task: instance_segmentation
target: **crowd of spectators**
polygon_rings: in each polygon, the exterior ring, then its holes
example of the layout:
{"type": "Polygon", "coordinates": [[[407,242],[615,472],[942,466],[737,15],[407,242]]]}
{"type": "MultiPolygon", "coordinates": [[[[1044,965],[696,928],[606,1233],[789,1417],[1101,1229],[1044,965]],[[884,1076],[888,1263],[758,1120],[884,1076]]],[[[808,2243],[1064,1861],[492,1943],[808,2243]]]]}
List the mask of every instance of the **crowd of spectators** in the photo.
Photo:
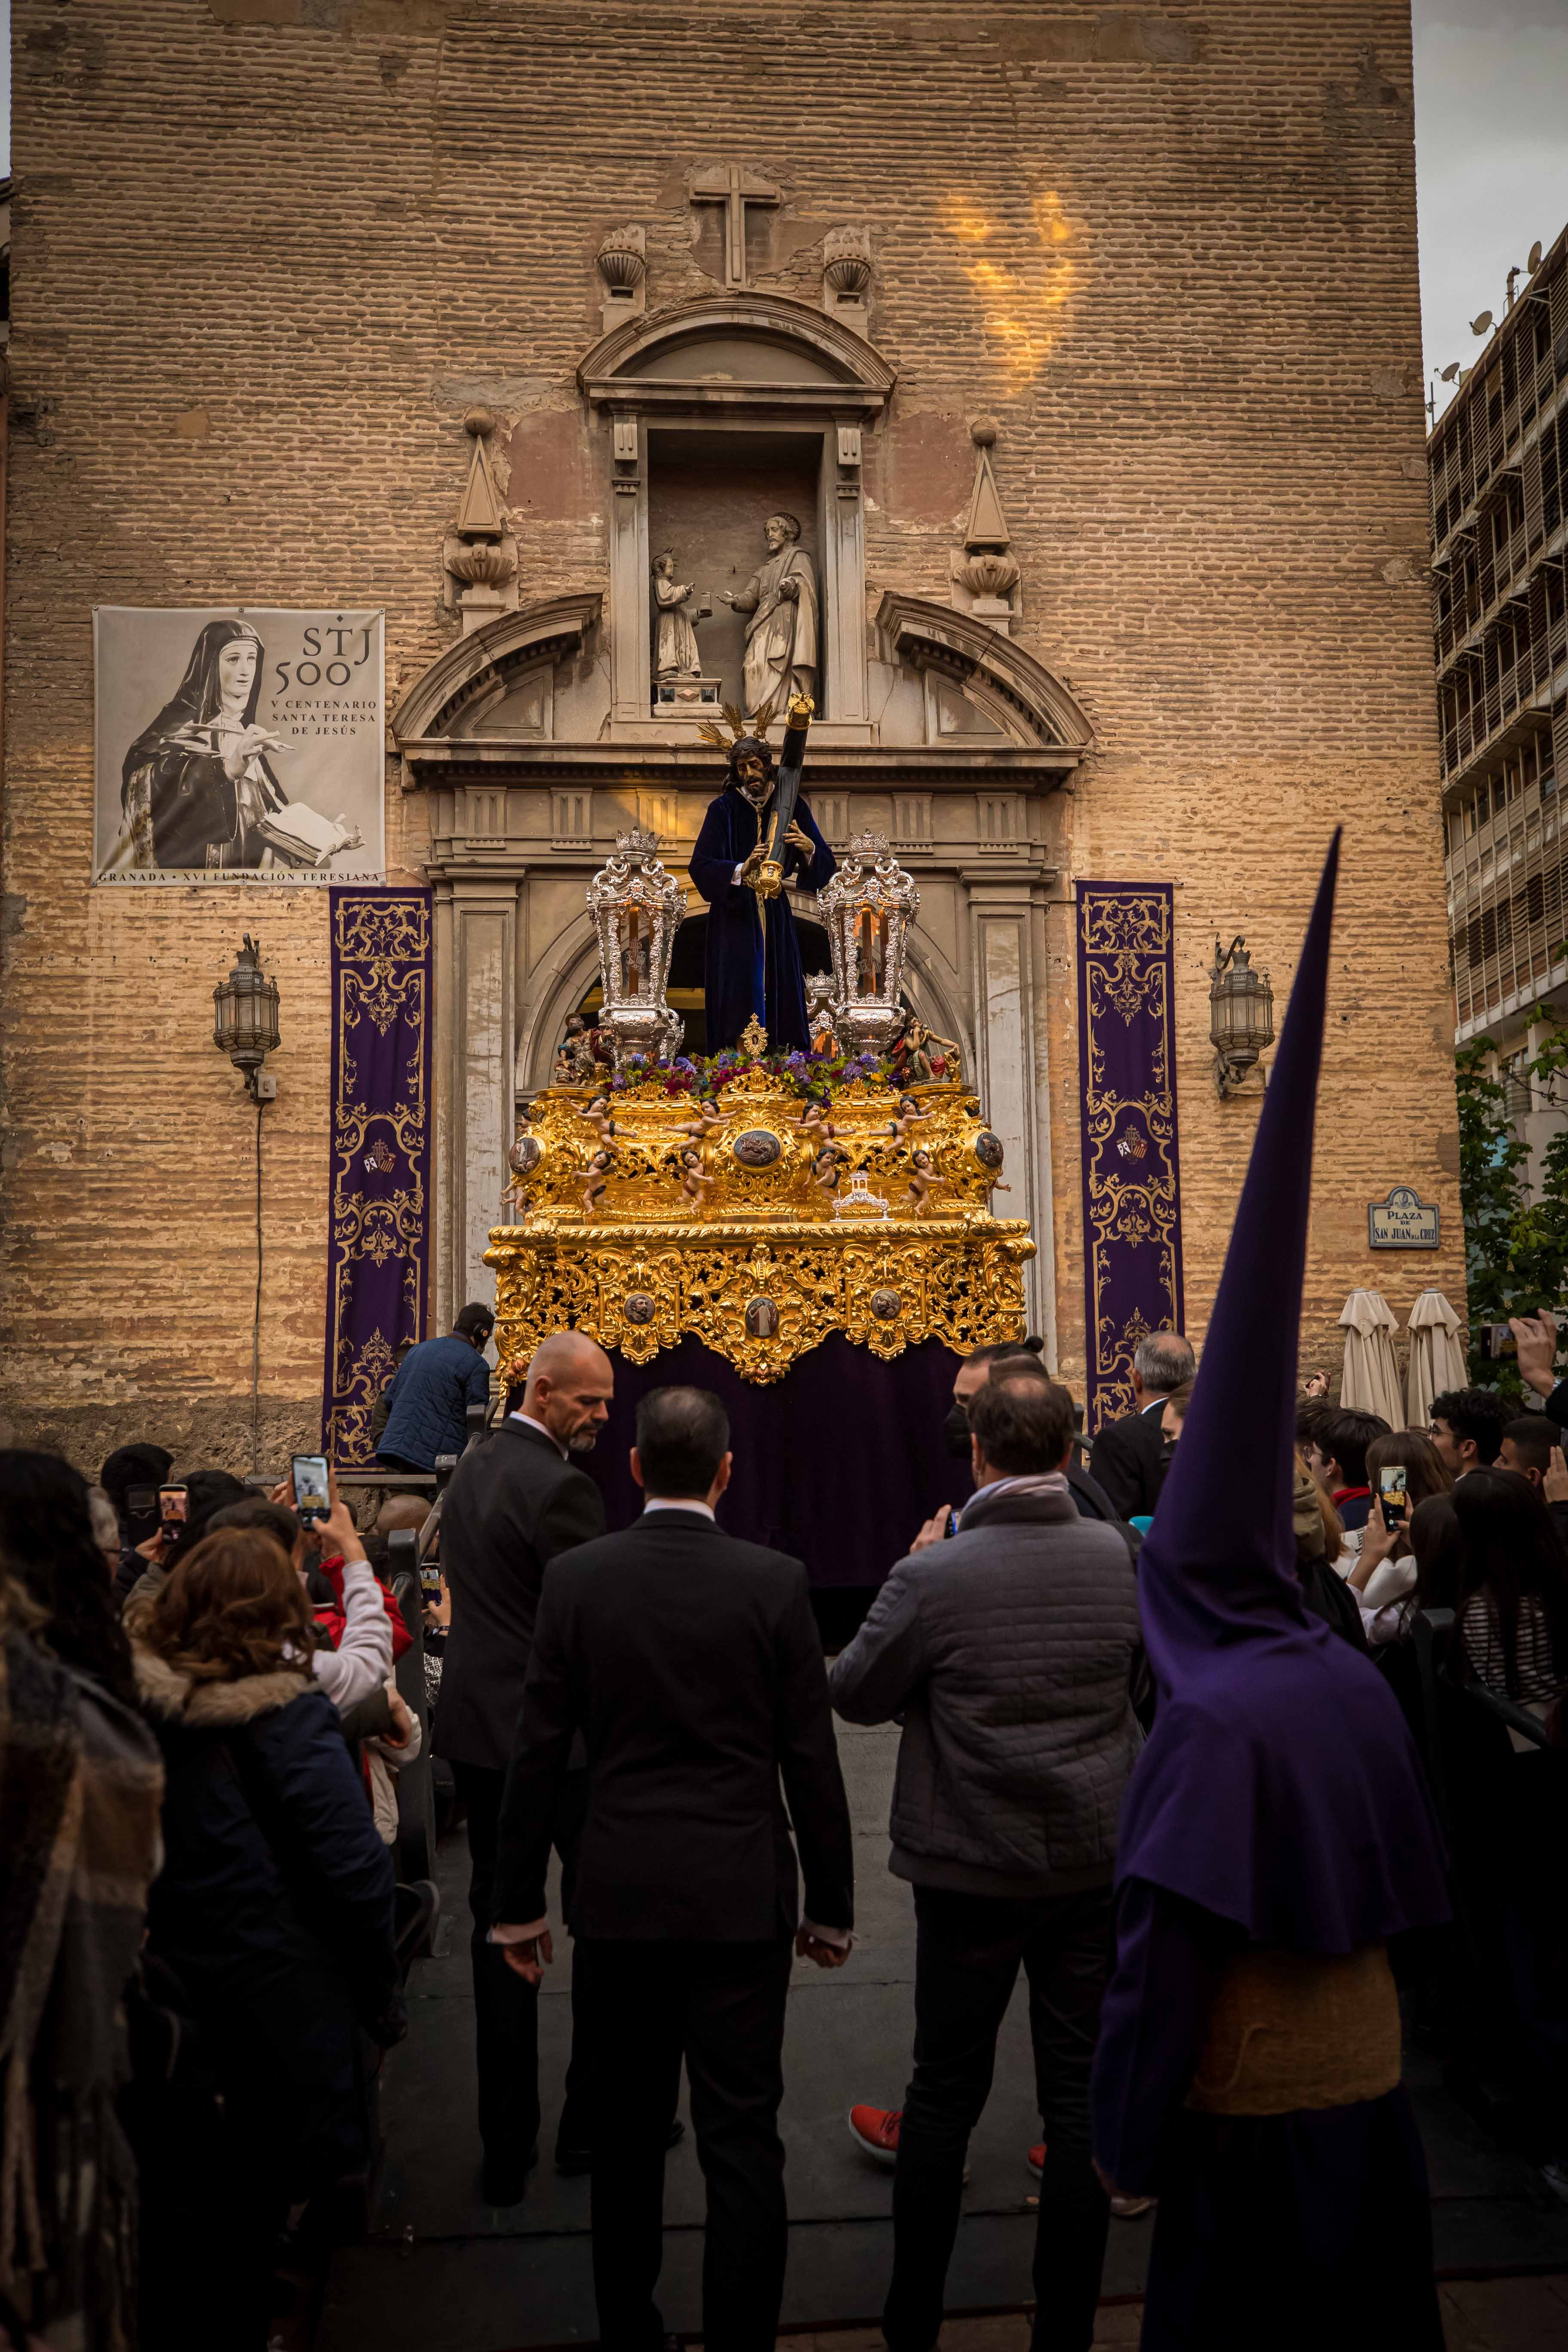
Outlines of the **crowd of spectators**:
{"type": "Polygon", "coordinates": [[[393,1678],[413,1636],[336,1492],[320,1517],[295,1512],[288,1483],[264,1494],[221,1469],[195,1467],[171,1486],[172,1455],[152,1444],[111,1454],[93,1486],[58,1454],[0,1450],[0,1832],[8,1863],[0,1920],[0,2042],[5,2074],[0,2328],[18,2348],[47,2343],[102,2352],[188,2342],[252,2352],[270,2341],[283,2231],[331,2221],[367,2181],[373,2158],[374,2068],[406,2027],[399,1981],[434,1909],[434,1888],[395,1886],[395,1773],[419,1754],[420,1724],[393,1678]]]}
{"type": "MultiPolygon", "coordinates": [[[[1001,2018],[1024,1970],[1045,2136],[1025,2154],[1039,2186],[1035,2291],[1063,2344],[1089,2343],[1109,2222],[1143,2217],[1161,2192],[1155,2141],[1119,2132],[1122,2180],[1099,2168],[1097,2032],[1124,2032],[1131,1963],[1114,1896],[1119,1816],[1136,1760],[1171,1694],[1151,1667],[1136,1563],[1187,1433],[1196,1360],[1185,1339],[1165,1332],[1136,1351],[1131,1412],[1085,1450],[1072,1398],[1030,1349],[988,1346],[960,1365],[944,1440],[973,1487],[922,1527],[847,1648],[826,1664],[800,1596],[744,1545],[701,1553],[729,1475],[728,1425],[700,1391],[657,1391],[638,1426],[649,1535],[605,1538],[598,1492],[575,1464],[605,1423],[612,1370],[586,1341],[550,1342],[433,1513],[426,1495],[395,1497],[365,1539],[335,1489],[319,1517],[214,1467],[189,1471],[177,1519],[158,1512],[173,1458],[154,1444],[120,1448],[91,1486],[58,1454],[0,1452],[0,1809],[11,1862],[0,1948],[8,2228],[0,2242],[0,2324],[16,2342],[174,2343],[194,2303],[217,2352],[260,2352],[277,2308],[279,2247],[303,2228],[329,2229],[374,2162],[375,2068],[407,2025],[401,1990],[410,1947],[394,1861],[399,1771],[420,1753],[421,1723],[394,1678],[411,1630],[385,1580],[390,1533],[439,1524],[444,1585],[425,1611],[426,1698],[449,1685],[437,1735],[468,1809],[487,2200],[522,2197],[542,2108],[532,2002],[550,1952],[540,1889],[551,1843],[565,1854],[567,1917],[580,1943],[575,2043],[555,2152],[641,2252],[595,2248],[601,2306],[644,2331],[657,2320],[658,2158],[679,2132],[670,2086],[685,2061],[710,2194],[710,2324],[767,2336],[783,2283],[777,2074],[743,2134],[701,1985],[735,2015],[734,1918],[740,1879],[706,1841],[774,1853],[782,1772],[808,1872],[798,1953],[837,1968],[854,1942],[841,1794],[826,1717],[901,1726],[889,1867],[910,1885],[917,1928],[913,2074],[901,2105],[854,2105],[850,2129],[868,2156],[895,2168],[893,2270],[883,2326],[893,2352],[930,2352],[939,2328],[971,2133],[988,2095],[1001,2018]],[[717,1892],[669,1915],[668,2043],[652,2072],[609,2021],[629,2014],[617,1951],[626,1934],[661,1940],[651,1879],[662,1870],[717,1892]],[[691,1756],[745,1740],[743,1686],[722,1676],[724,1641],[737,1656],[780,1645],[755,1694],[757,1793],[727,1815],[691,1756]],[[663,1559],[721,1568],[740,1614],[722,1642],[717,1584],[703,1618],[637,1615],[663,1559]],[[617,1813],[632,1769],[667,1796],[653,1816],[617,1813]],[[727,2164],[761,2201],[744,2228],[724,2186],[727,2164]],[[612,1853],[649,1885],[628,1910],[612,1853]],[[612,2157],[595,2118],[618,2097],[612,2157]]],[[[1568,2016],[1561,1874],[1540,1870],[1540,1841],[1560,1835],[1568,1662],[1568,1386],[1535,1380],[1546,1410],[1517,1414],[1489,1390],[1443,1394],[1420,1432],[1301,1397],[1291,1499],[1297,1612],[1392,1685],[1436,1793],[1457,1897],[1480,1923],[1422,2011],[1458,2080],[1501,2079],[1492,2107],[1568,2200],[1568,2016]],[[1479,1692],[1501,1709],[1480,1733],[1464,1703],[1479,1692]],[[1476,2011],[1509,2021],[1478,2048],[1476,2011]]],[[[479,1326],[453,1334],[413,1397],[447,1416],[417,1449],[447,1451],[482,1346],[479,1326]]],[[[765,2042],[785,1979],[767,1959],[748,1996],[765,2042]]]]}

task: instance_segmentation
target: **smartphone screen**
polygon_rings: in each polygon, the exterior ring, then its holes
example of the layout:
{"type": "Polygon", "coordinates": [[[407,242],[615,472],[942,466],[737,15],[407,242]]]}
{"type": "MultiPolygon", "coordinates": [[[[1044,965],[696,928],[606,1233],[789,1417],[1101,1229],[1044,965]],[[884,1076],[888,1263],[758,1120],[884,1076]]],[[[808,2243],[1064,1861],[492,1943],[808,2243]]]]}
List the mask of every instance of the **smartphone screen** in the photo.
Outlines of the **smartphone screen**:
{"type": "Polygon", "coordinates": [[[131,1542],[133,1546],[144,1542],[158,1532],[160,1522],[159,1487],[155,1485],[147,1484],[132,1486],[127,1492],[125,1517],[131,1542]]]}
{"type": "Polygon", "coordinates": [[[160,1486],[158,1493],[158,1510],[159,1532],[168,1543],[176,1540],[188,1517],[188,1489],[183,1483],[160,1486]]]}
{"type": "Polygon", "coordinates": [[[328,1468],[326,1457],[294,1454],[291,1460],[292,1483],[296,1511],[302,1521],[308,1522],[328,1515],[331,1509],[328,1468]]]}
{"type": "Polygon", "coordinates": [[[1404,1525],[1408,1515],[1408,1471],[1405,1465],[1389,1465],[1381,1469],[1378,1474],[1381,1507],[1385,1525],[1391,1528],[1404,1525]]]}

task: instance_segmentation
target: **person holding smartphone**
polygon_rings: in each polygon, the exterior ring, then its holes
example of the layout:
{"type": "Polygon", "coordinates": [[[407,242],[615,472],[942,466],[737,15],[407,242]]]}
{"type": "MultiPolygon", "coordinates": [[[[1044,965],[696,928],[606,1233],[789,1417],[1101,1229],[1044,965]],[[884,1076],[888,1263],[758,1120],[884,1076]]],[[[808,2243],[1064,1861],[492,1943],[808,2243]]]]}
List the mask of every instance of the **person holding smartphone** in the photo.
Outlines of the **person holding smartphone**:
{"type": "MultiPolygon", "coordinates": [[[[393,1671],[395,1645],[391,1612],[396,1608],[374,1572],[348,1506],[339,1496],[331,1469],[318,1457],[297,1457],[303,1466],[303,1489],[310,1508],[298,1510],[294,1563],[302,1572],[318,1545],[317,1562],[337,1598],[342,1618],[334,1646],[316,1649],[310,1663],[315,1678],[342,1717],[382,1686],[393,1671]],[[327,1510],[320,1510],[321,1485],[326,1486],[327,1510]],[[324,1477],[315,1479],[318,1465],[324,1477]]],[[[300,1488],[300,1475],[293,1475],[272,1491],[271,1505],[291,1505],[300,1488]]],[[[243,1517],[243,1509],[222,1515],[231,1525],[243,1517]]]]}
{"type": "Polygon", "coordinates": [[[1415,1587],[1416,1571],[1409,1538],[1410,1518],[1424,1501],[1450,1493],[1454,1479],[1430,1439],[1420,1431],[1407,1429],[1375,1438],[1365,1451],[1366,1476],[1370,1490],[1369,1513],[1358,1557],[1345,1580],[1356,1596],[1369,1640],[1382,1638],[1382,1612],[1404,1600],[1415,1587]]]}

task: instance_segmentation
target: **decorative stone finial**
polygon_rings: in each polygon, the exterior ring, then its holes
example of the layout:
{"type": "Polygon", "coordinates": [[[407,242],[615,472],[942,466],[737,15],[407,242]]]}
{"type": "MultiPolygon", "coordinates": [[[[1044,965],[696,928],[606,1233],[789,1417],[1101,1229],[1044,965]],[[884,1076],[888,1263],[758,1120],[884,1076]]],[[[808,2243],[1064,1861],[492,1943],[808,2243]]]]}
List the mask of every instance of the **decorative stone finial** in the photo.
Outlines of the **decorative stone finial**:
{"type": "Polygon", "coordinates": [[[971,439],[975,451],[975,473],[963,551],[954,551],[951,565],[953,604],[1006,635],[1014,614],[1013,596],[1021,580],[1020,567],[1010,552],[1010,534],[997,489],[991,454],[997,441],[997,427],[992,419],[981,416],[971,421],[971,439]]]}
{"type": "Polygon", "coordinates": [[[462,423],[473,444],[466,482],[454,530],[447,537],[443,550],[446,601],[459,611],[465,635],[517,604],[517,545],[510,531],[508,514],[496,488],[489,446],[500,422],[493,408],[478,403],[467,410],[462,423]]]}
{"type": "Polygon", "coordinates": [[[863,227],[847,226],[827,231],[824,237],[823,306],[826,312],[864,335],[868,322],[866,292],[870,284],[873,268],[869,230],[863,227]]]}
{"type": "Polygon", "coordinates": [[[602,310],[602,328],[607,333],[625,320],[642,314],[646,306],[646,230],[640,226],[630,225],[608,230],[603,237],[595,262],[606,292],[602,310]]]}

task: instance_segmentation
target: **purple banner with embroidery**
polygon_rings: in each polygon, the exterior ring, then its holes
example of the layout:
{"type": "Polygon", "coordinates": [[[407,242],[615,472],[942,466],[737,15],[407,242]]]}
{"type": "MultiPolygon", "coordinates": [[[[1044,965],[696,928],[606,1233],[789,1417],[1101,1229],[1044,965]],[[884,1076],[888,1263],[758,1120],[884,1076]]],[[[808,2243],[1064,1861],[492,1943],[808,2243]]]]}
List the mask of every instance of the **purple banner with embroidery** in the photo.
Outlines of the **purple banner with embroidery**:
{"type": "Polygon", "coordinates": [[[1087,1386],[1085,1425],[1089,1433],[1133,1409],[1131,1358],[1140,1339],[1153,1329],[1182,1328],[1183,1289],[1173,1015],[1172,889],[1167,885],[1078,882],[1077,919],[1080,1084],[1083,1104],[1083,1189],[1087,1386]]]}
{"type": "Polygon", "coordinates": [[[431,894],[419,888],[335,887],[331,890],[332,1131],[323,1417],[323,1450],[341,1467],[361,1466],[375,1453],[370,1428],[373,1408],[393,1370],[397,1345],[425,1337],[429,1251],[431,894]]]}

